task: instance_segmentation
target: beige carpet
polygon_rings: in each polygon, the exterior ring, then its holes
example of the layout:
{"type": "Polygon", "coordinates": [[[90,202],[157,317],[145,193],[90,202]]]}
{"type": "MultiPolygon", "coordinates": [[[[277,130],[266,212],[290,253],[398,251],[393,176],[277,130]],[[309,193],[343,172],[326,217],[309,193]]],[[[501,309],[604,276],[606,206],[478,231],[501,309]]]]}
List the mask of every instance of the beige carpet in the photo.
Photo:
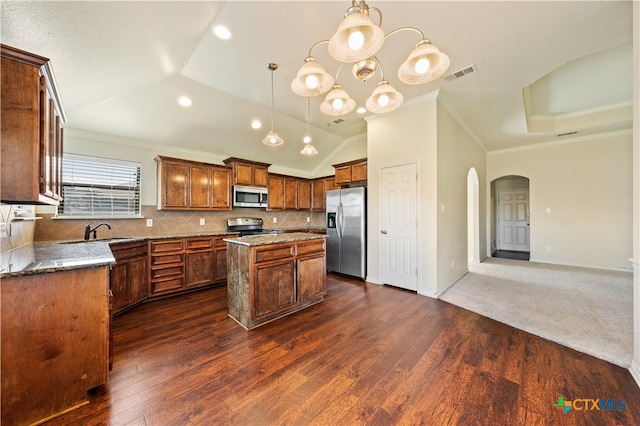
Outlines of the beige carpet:
{"type": "Polygon", "coordinates": [[[626,368],[630,366],[633,355],[633,283],[632,272],[609,271],[587,268],[541,264],[533,262],[494,258],[488,258],[483,263],[470,265],[470,271],[441,296],[442,300],[558,343],[626,368]]]}

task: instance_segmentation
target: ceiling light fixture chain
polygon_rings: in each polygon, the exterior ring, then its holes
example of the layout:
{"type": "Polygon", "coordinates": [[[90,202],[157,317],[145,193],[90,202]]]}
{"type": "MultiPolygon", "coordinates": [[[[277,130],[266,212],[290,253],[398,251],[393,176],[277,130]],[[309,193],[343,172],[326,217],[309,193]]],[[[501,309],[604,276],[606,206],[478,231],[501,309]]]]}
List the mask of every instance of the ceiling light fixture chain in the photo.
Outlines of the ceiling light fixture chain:
{"type": "Polygon", "coordinates": [[[277,64],[273,63],[269,63],[267,66],[271,73],[271,130],[263,140],[263,144],[270,146],[278,146],[284,143],[283,139],[274,131],[274,85],[273,72],[278,68],[277,64]]]}
{"type": "Polygon", "coordinates": [[[412,85],[429,83],[443,75],[449,67],[450,61],[448,56],[431,44],[420,29],[412,27],[403,27],[395,29],[385,35],[381,28],[382,20],[382,13],[377,7],[369,7],[364,0],[352,0],[352,5],[348,9],[337,30],[330,39],[317,42],[311,47],[303,65],[291,83],[291,90],[300,96],[311,97],[328,93],[320,108],[324,114],[332,116],[344,115],[355,109],[355,103],[336,81],[343,64],[353,64],[352,73],[358,80],[365,81],[373,76],[379,66],[381,73],[381,81],[366,102],[367,110],[376,113],[383,113],[393,111],[403,103],[403,97],[384,77],[381,64],[376,55],[387,38],[399,32],[408,30],[416,32],[420,35],[420,39],[398,70],[398,77],[401,82],[412,85]],[[330,56],[341,64],[335,79],[322,67],[312,55],[313,49],[327,43],[330,56]],[[369,15],[372,10],[378,14],[379,19],[377,25],[372,22],[369,15]]]}
{"type": "Polygon", "coordinates": [[[308,112],[307,117],[307,134],[304,138],[303,141],[305,145],[303,149],[299,153],[310,156],[311,155],[315,155],[319,153],[312,144],[312,139],[310,131],[310,126],[311,108],[310,106],[311,98],[307,96],[307,108],[308,112]]]}

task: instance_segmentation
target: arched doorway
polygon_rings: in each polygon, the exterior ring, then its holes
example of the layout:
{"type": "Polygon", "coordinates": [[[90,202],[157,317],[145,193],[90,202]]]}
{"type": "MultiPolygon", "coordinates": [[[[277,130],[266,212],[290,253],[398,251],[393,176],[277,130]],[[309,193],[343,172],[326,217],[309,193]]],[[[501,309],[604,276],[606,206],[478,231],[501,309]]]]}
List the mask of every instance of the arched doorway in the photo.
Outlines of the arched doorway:
{"type": "Polygon", "coordinates": [[[522,176],[509,175],[501,177],[491,182],[491,196],[492,200],[491,221],[491,240],[490,245],[492,257],[502,257],[520,260],[529,260],[530,252],[529,178],[522,176]]]}
{"type": "Polygon", "coordinates": [[[467,181],[467,232],[468,254],[468,263],[480,263],[480,228],[479,193],[479,178],[476,170],[472,167],[468,172],[467,181]]]}

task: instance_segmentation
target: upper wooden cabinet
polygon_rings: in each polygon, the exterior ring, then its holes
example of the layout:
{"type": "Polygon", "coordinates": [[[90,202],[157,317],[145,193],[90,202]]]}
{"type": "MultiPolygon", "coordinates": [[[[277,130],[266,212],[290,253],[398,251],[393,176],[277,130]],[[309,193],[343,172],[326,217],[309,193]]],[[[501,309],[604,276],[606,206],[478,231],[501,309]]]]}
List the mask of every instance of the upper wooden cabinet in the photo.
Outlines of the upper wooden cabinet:
{"type": "Polygon", "coordinates": [[[163,210],[231,210],[231,168],[204,163],[159,156],[155,159],[158,164],[158,209],[163,210]]]}
{"type": "Polygon", "coordinates": [[[224,164],[232,168],[232,185],[241,185],[263,187],[267,187],[268,183],[268,168],[271,164],[262,163],[231,157],[224,160],[224,164]]]}
{"type": "Polygon", "coordinates": [[[311,181],[311,191],[312,193],[311,206],[310,210],[315,211],[326,211],[326,194],[328,190],[336,189],[339,187],[335,185],[335,178],[332,176],[328,177],[315,179],[311,181]]]}
{"type": "Polygon", "coordinates": [[[349,162],[333,165],[335,172],[335,184],[341,186],[355,183],[367,182],[367,158],[355,160],[349,162]]]}
{"type": "Polygon", "coordinates": [[[48,59],[4,45],[0,45],[1,55],[1,146],[1,180],[0,193],[2,203],[45,204],[58,205],[62,197],[62,165],[63,135],[62,126],[66,120],[50,63],[48,59]]]}

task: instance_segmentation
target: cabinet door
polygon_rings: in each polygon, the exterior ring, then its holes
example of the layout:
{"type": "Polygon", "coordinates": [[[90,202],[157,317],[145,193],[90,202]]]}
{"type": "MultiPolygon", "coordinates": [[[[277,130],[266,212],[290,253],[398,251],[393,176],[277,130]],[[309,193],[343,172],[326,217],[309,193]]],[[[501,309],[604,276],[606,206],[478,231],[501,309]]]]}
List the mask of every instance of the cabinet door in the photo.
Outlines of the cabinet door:
{"type": "Polygon", "coordinates": [[[260,166],[256,165],[254,165],[253,177],[254,179],[253,184],[256,186],[266,187],[268,183],[268,171],[267,167],[260,166]]]}
{"type": "Polygon", "coordinates": [[[127,271],[129,266],[127,261],[119,261],[111,267],[110,278],[110,288],[112,293],[111,304],[113,311],[118,311],[127,307],[130,298],[129,295],[128,275],[127,271]]]}
{"type": "Polygon", "coordinates": [[[362,164],[357,164],[352,166],[351,173],[351,180],[354,182],[358,182],[367,181],[367,163],[360,163],[362,164]]]}
{"type": "Polygon", "coordinates": [[[235,184],[242,185],[253,185],[253,167],[249,164],[235,163],[233,167],[234,167],[234,180],[235,184]]]}
{"type": "Polygon", "coordinates": [[[337,167],[335,170],[335,182],[337,185],[344,184],[351,182],[351,166],[347,165],[348,166],[337,167]]]}
{"type": "Polygon", "coordinates": [[[215,259],[215,271],[214,282],[223,282],[227,281],[227,252],[226,248],[216,250],[214,253],[215,259]]]}
{"type": "Polygon", "coordinates": [[[212,206],[211,197],[211,169],[207,166],[200,166],[192,165],[190,168],[190,201],[189,206],[195,208],[208,208],[212,206]]]}
{"type": "Polygon", "coordinates": [[[285,199],[284,208],[290,210],[294,210],[298,208],[297,200],[298,196],[298,179],[292,178],[285,178],[284,183],[285,187],[284,192],[285,199]]]}
{"type": "Polygon", "coordinates": [[[253,294],[251,318],[255,320],[268,315],[273,314],[290,307],[296,305],[296,282],[295,269],[296,265],[294,260],[288,260],[283,262],[258,265],[254,267],[254,290],[253,294]]]}
{"type": "Polygon", "coordinates": [[[326,259],[324,255],[317,255],[319,256],[302,258],[298,259],[297,269],[299,298],[299,303],[314,299],[326,293],[326,259]]]}
{"type": "Polygon", "coordinates": [[[326,196],[325,179],[318,179],[311,182],[311,188],[312,197],[311,206],[311,211],[326,211],[326,196]]]}
{"type": "Polygon", "coordinates": [[[143,300],[147,297],[148,288],[147,281],[147,257],[138,257],[140,258],[131,259],[129,263],[128,278],[130,289],[130,297],[129,304],[137,303],[143,300]]]}
{"type": "Polygon", "coordinates": [[[231,172],[229,169],[219,168],[214,168],[212,171],[212,207],[217,209],[226,210],[231,210],[232,207],[231,202],[231,172]]]}
{"type": "Polygon", "coordinates": [[[298,198],[297,206],[299,210],[311,210],[311,181],[304,179],[299,179],[298,182],[298,193],[297,200],[298,198]]]}
{"type": "Polygon", "coordinates": [[[189,204],[189,165],[185,163],[162,162],[162,186],[161,190],[163,195],[162,201],[162,206],[166,208],[187,208],[189,204]]]}
{"type": "Polygon", "coordinates": [[[272,210],[282,210],[285,208],[284,187],[285,189],[283,177],[271,175],[269,176],[268,197],[268,208],[272,210]]]}
{"type": "Polygon", "coordinates": [[[204,251],[187,253],[185,262],[186,264],[186,287],[195,287],[210,284],[214,281],[214,270],[215,262],[214,253],[211,249],[204,251]]]}

